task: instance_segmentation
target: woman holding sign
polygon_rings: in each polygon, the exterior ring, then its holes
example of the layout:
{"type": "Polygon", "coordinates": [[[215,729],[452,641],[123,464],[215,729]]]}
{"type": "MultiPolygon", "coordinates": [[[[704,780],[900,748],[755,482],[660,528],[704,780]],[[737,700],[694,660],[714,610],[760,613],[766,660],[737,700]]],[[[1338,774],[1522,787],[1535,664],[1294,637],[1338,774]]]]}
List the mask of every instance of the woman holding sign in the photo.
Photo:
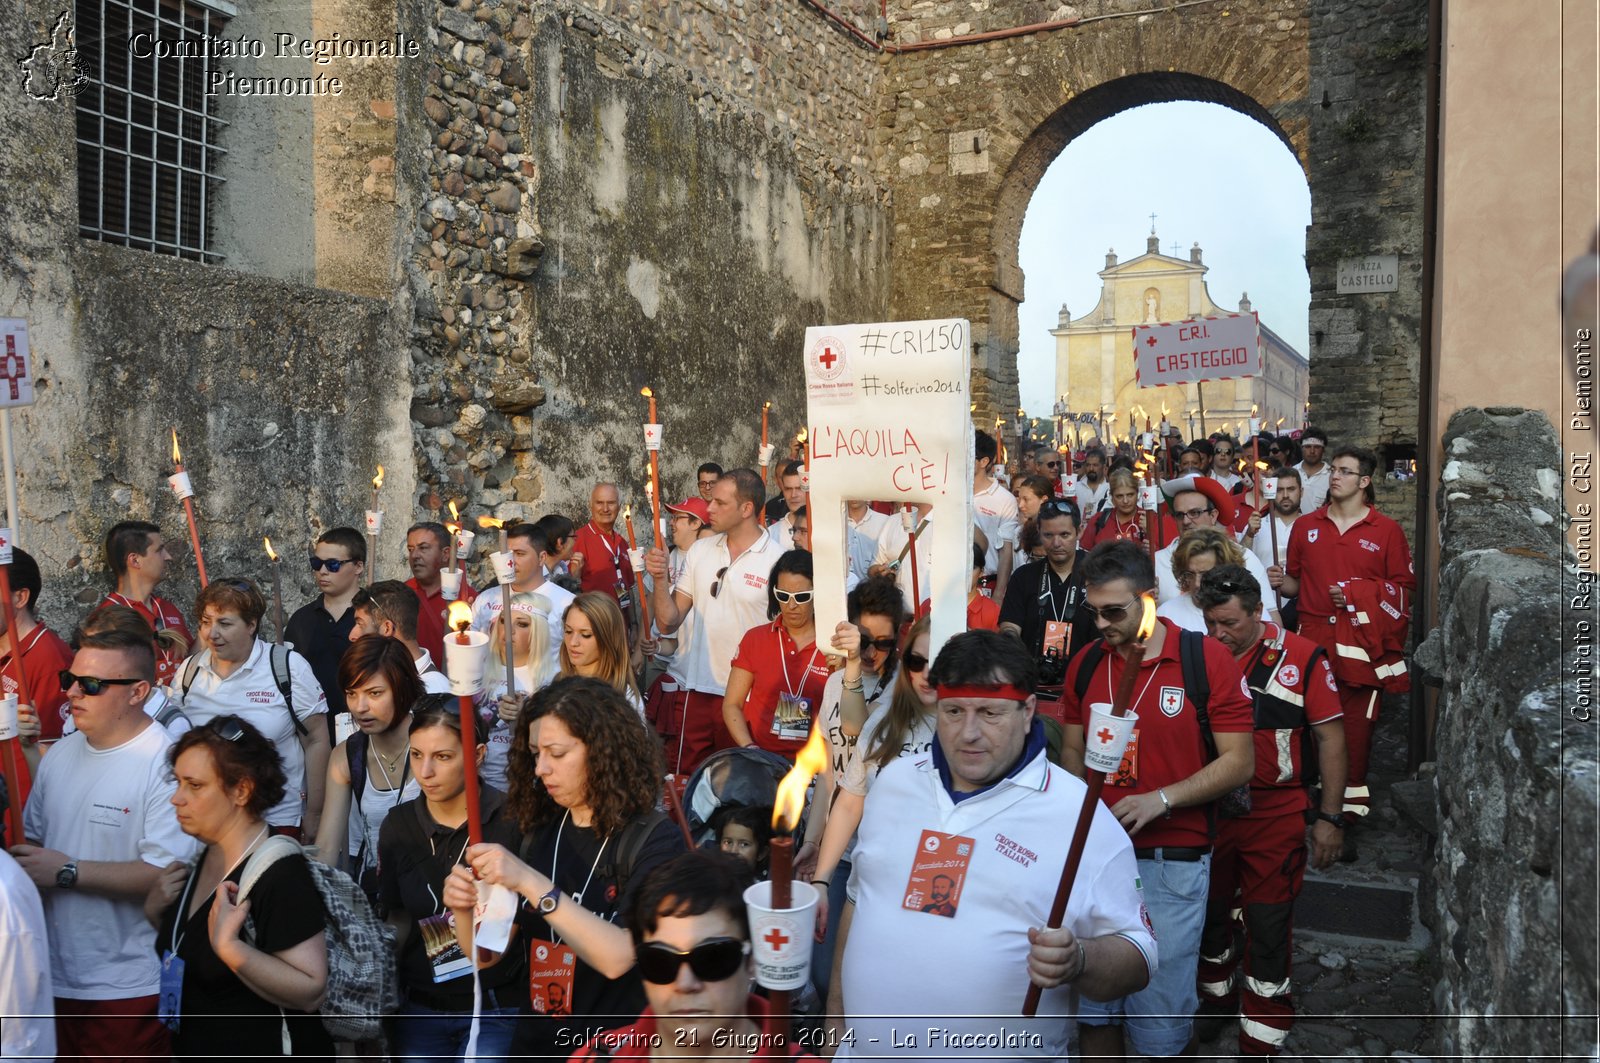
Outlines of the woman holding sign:
{"type": "Polygon", "coordinates": [[[472,921],[478,880],[507,888],[526,902],[516,921],[528,954],[532,1018],[519,1022],[511,1054],[567,1057],[598,1029],[626,1021],[645,1006],[626,920],[635,890],[648,872],[685,848],[679,828],[657,808],[665,769],[659,740],[642,725],[637,712],[610,683],[587,677],[565,677],[534,694],[518,719],[510,753],[508,811],[524,834],[516,846],[488,843],[467,847],[465,859],[472,867],[455,866],[441,896],[462,929],[472,921]]]}
{"type": "MultiPolygon", "coordinates": [[[[470,963],[456,940],[453,913],[443,904],[444,882],[462,858],[468,838],[461,718],[454,697],[427,694],[416,703],[411,714],[408,753],[410,772],[422,790],[421,795],[396,807],[383,822],[379,838],[379,894],[397,936],[402,1005],[395,1017],[390,1047],[398,1060],[461,1058],[473,1016],[473,988],[470,963]]],[[[508,1056],[517,1015],[528,1011],[527,944],[520,940],[480,975],[482,999],[478,1051],[484,1057],[508,1056]]],[[[504,793],[491,787],[480,786],[480,806],[485,840],[515,847],[522,833],[506,813],[504,793]]],[[[488,734],[480,716],[478,722],[476,771],[482,763],[488,734]]]]}

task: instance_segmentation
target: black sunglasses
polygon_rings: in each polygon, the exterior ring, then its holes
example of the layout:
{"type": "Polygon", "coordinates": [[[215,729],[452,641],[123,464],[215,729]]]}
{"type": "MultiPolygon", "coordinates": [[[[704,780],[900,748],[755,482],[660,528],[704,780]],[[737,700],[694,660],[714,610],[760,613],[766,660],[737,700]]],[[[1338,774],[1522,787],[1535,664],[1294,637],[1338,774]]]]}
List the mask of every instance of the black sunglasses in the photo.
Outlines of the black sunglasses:
{"type": "Polygon", "coordinates": [[[669,985],[676,981],[683,963],[687,962],[694,976],[702,982],[717,982],[727,979],[738,972],[750,950],[750,942],[728,937],[704,940],[688,951],[677,950],[659,942],[639,943],[635,951],[638,972],[644,981],[658,985],[669,985]]]}
{"type": "Polygon", "coordinates": [[[716,574],[710,589],[710,595],[714,600],[719,595],[721,587],[721,582],[728,570],[728,566],[723,566],[716,574]]]}
{"type": "Polygon", "coordinates": [[[313,572],[321,571],[324,567],[331,573],[338,573],[344,565],[356,563],[354,559],[323,559],[312,556],[309,560],[310,567],[313,572]]]}
{"type": "Polygon", "coordinates": [[[1045,468],[1059,468],[1062,464],[1058,461],[1048,461],[1042,463],[1045,468]]]}
{"type": "Polygon", "coordinates": [[[909,651],[903,655],[903,661],[908,673],[917,674],[924,672],[929,666],[929,659],[925,656],[909,651]]]}
{"type": "Polygon", "coordinates": [[[1076,523],[1078,516],[1077,505],[1064,501],[1056,501],[1052,500],[1042,504],[1039,509],[1039,514],[1041,518],[1060,516],[1071,516],[1076,523]]]}
{"type": "Polygon", "coordinates": [[[870,648],[879,652],[888,653],[894,650],[898,644],[896,639],[892,637],[873,639],[866,638],[864,631],[860,645],[863,650],[870,648]]]}
{"type": "Polygon", "coordinates": [[[1136,598],[1123,605],[1097,608],[1085,602],[1079,604],[1077,608],[1088,613],[1091,618],[1096,617],[1102,618],[1108,623],[1114,624],[1119,623],[1126,619],[1131,609],[1138,604],[1140,599],[1136,598]]]}
{"type": "Polygon", "coordinates": [[[112,685],[132,685],[142,681],[138,678],[101,678],[76,674],[69,670],[61,670],[58,674],[60,689],[64,692],[70,691],[74,684],[80,685],[86,695],[96,696],[103,692],[106,687],[112,685]]]}

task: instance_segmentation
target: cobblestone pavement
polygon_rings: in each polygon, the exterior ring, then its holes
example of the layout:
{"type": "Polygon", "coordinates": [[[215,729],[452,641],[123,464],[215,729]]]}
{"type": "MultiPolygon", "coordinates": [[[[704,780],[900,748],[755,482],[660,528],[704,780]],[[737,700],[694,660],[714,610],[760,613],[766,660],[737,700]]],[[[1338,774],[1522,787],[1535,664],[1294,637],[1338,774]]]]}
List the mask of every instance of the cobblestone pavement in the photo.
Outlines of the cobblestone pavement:
{"type": "MultiPolygon", "coordinates": [[[[1429,935],[1417,922],[1410,940],[1403,942],[1296,930],[1293,976],[1297,1020],[1282,1057],[1309,1060],[1351,1059],[1384,1060],[1432,1058],[1432,989],[1436,981],[1428,953],[1429,935]]],[[[1405,776],[1406,698],[1386,701],[1376,734],[1372,768],[1373,812],[1357,834],[1359,857],[1353,864],[1338,864],[1323,872],[1308,872],[1308,879],[1414,889],[1426,862],[1432,839],[1398,816],[1389,799],[1388,786],[1405,776]]],[[[1237,1049],[1237,1024],[1226,1027],[1216,1040],[1200,1045],[1200,1059],[1231,1062],[1237,1049]]]]}

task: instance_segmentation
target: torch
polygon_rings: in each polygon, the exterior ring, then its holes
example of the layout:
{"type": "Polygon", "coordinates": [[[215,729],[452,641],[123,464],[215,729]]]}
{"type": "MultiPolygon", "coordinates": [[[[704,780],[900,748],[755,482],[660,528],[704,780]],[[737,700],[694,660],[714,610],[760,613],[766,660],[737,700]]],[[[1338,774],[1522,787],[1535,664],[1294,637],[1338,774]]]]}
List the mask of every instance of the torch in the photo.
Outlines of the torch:
{"type": "Polygon", "coordinates": [[[269,538],[264,536],[263,541],[268,554],[273,576],[273,592],[274,620],[276,632],[275,643],[281,646],[284,642],[284,623],[281,590],[281,567],[280,558],[274,550],[269,538]]]}
{"type": "Polygon", "coordinates": [[[917,550],[917,527],[916,514],[911,504],[907,503],[901,513],[902,524],[908,535],[908,546],[913,602],[912,613],[914,620],[920,613],[922,602],[920,595],[917,550]]]}
{"type": "Polygon", "coordinates": [[[761,441],[758,453],[758,463],[761,467],[763,486],[767,484],[770,463],[773,455],[768,439],[770,400],[763,403],[761,414],[761,441]]]}
{"type": "MultiPolygon", "coordinates": [[[[1047,924],[1050,929],[1059,928],[1076,878],[1107,773],[1116,770],[1121,762],[1138,715],[1129,712],[1146,642],[1154,632],[1157,619],[1155,597],[1147,592],[1141,596],[1143,614],[1135,640],[1124,655],[1124,667],[1109,713],[1093,705],[1086,735],[1085,764],[1086,791],[1047,924]]],[[[1041,995],[1041,987],[1030,983],[1023,1007],[1024,1017],[1034,1017],[1041,995]]]]}
{"type": "MultiPolygon", "coordinates": [[[[1278,480],[1277,476],[1260,476],[1260,491],[1262,499],[1267,503],[1263,520],[1268,524],[1274,566],[1280,565],[1279,544],[1276,529],[1276,518],[1272,508],[1277,494],[1278,480]]],[[[1263,471],[1270,467],[1264,462],[1259,464],[1263,471]]]]}
{"type": "Polygon", "coordinates": [[[182,501],[186,516],[192,547],[194,551],[199,581],[202,589],[206,588],[208,581],[196,524],[192,502],[194,493],[189,476],[184,467],[175,428],[171,429],[172,439],[172,456],[176,471],[169,479],[169,486],[182,501]]]}
{"type": "MultiPolygon", "coordinates": [[[[624,519],[629,547],[630,560],[636,586],[636,592],[641,624],[647,625],[650,621],[646,605],[647,601],[643,577],[643,556],[636,543],[635,532],[631,516],[631,505],[624,510],[624,519]]],[[[645,638],[650,634],[646,627],[645,638]]]]}
{"type": "Polygon", "coordinates": [[[1153,456],[1141,450],[1140,459],[1135,468],[1136,475],[1140,476],[1142,481],[1139,491],[1140,505],[1144,512],[1144,531],[1147,547],[1153,564],[1158,547],[1155,540],[1155,529],[1159,529],[1158,488],[1152,483],[1151,470],[1153,456]]]}
{"type": "MultiPolygon", "coordinates": [[[[506,674],[506,688],[508,695],[516,692],[514,662],[513,621],[511,615],[511,599],[515,573],[514,558],[509,548],[510,521],[480,515],[478,525],[484,528],[499,528],[501,550],[491,555],[491,560],[501,593],[501,614],[504,637],[504,651],[506,674]]],[[[539,563],[536,557],[534,563],[539,563]]]]}
{"type": "Polygon", "coordinates": [[[657,422],[657,404],[652,389],[647,386],[641,389],[640,393],[648,399],[648,420],[644,427],[646,448],[649,455],[651,492],[650,496],[655,534],[661,536],[661,526],[659,475],[659,453],[662,441],[662,425],[657,422]]]}
{"type": "Polygon", "coordinates": [[[467,531],[464,538],[458,510],[453,500],[448,503],[451,520],[445,523],[449,538],[447,549],[447,567],[439,573],[441,597],[448,602],[459,599],[462,575],[457,568],[457,560],[463,558],[470,550],[471,541],[475,534],[467,531]]]}
{"type": "Polygon", "coordinates": [[[469,842],[474,845],[482,842],[482,827],[477,772],[477,735],[474,696],[481,691],[487,656],[488,638],[481,632],[469,631],[473,612],[467,603],[457,600],[448,607],[447,624],[456,634],[445,642],[446,667],[452,693],[458,695],[463,756],[469,842]]]}
{"type": "Polygon", "coordinates": [[[384,467],[379,463],[375,476],[372,481],[371,507],[364,513],[368,540],[368,562],[366,566],[366,583],[368,587],[372,586],[376,564],[376,542],[381,530],[383,514],[378,508],[379,492],[384,480],[384,467]]]}
{"type": "Polygon", "coordinates": [[[795,905],[793,876],[794,832],[804,805],[805,794],[814,776],[827,767],[827,743],[821,731],[814,726],[804,747],[798,752],[794,765],[778,784],[772,821],[774,835],[770,844],[770,881],[754,884],[745,893],[751,917],[751,938],[756,944],[757,981],[770,991],[769,1033],[784,1053],[790,1028],[790,991],[804,987],[808,974],[817,891],[812,885],[802,883],[800,904],[795,905]]]}

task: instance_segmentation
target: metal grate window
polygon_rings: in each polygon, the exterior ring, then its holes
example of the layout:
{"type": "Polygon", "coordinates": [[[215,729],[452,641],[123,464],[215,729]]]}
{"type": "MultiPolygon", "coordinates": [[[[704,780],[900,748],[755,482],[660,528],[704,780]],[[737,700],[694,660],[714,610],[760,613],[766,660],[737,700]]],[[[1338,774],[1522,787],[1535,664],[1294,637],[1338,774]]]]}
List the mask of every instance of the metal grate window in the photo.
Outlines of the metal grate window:
{"type": "Polygon", "coordinates": [[[213,112],[218,97],[205,95],[208,73],[217,62],[208,46],[223,30],[227,17],[212,8],[185,0],[75,0],[76,38],[80,68],[89,78],[76,95],[80,236],[211,263],[222,257],[212,250],[210,201],[222,179],[216,170],[224,151],[216,145],[223,123],[213,112]]]}

